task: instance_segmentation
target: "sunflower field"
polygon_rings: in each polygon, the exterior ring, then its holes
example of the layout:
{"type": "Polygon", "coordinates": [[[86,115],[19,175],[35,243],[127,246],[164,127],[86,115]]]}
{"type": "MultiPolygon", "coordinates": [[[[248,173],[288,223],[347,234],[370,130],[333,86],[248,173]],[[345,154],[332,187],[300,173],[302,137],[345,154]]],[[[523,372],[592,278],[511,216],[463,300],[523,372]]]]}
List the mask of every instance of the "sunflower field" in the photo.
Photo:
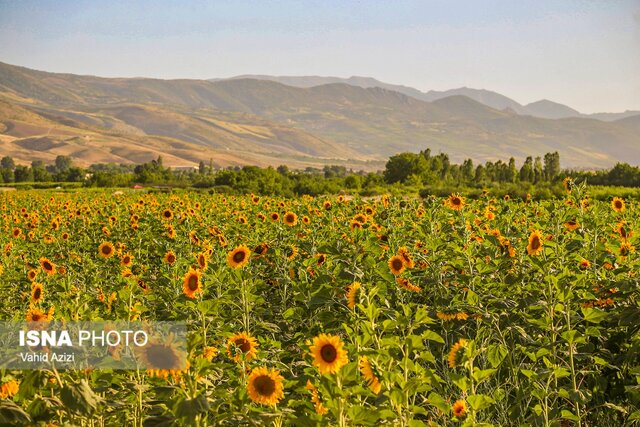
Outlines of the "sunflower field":
{"type": "Polygon", "coordinates": [[[612,426],[635,425],[640,419],[640,357],[639,259],[635,249],[640,228],[640,204],[612,196],[606,203],[589,199],[586,188],[568,183],[565,199],[545,201],[496,198],[488,193],[475,200],[454,194],[447,198],[376,198],[228,196],[196,192],[154,193],[21,191],[2,195],[0,251],[1,320],[155,320],[188,322],[188,367],[184,369],[128,370],[0,370],[0,425],[51,426],[289,425],[302,426],[612,426]]]}

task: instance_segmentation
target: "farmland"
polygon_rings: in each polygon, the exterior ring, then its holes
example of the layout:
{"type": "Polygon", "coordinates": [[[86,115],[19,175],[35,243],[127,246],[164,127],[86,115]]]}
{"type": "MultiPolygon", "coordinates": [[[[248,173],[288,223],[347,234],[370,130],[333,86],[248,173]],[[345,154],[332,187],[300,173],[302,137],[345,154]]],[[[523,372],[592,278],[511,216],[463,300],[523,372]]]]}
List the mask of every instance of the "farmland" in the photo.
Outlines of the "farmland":
{"type": "Polygon", "coordinates": [[[189,330],[187,370],[0,371],[0,422],[10,425],[351,425],[437,426],[444,425],[619,426],[640,419],[640,383],[637,231],[640,227],[637,200],[589,196],[590,188],[569,183],[562,199],[511,198],[489,192],[474,199],[460,195],[408,199],[385,196],[367,199],[340,196],[283,198],[251,195],[240,196],[187,192],[154,194],[100,190],[69,192],[23,191],[1,194],[0,311],[3,320],[186,320],[189,330]]]}

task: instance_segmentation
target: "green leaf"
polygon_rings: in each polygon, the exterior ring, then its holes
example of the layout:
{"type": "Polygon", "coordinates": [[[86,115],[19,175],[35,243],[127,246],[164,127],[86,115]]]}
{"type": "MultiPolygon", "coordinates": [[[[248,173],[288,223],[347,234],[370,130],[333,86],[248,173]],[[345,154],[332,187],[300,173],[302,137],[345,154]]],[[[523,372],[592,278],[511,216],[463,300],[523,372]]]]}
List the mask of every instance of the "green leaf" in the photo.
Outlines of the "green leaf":
{"type": "Polygon", "coordinates": [[[427,330],[422,333],[422,339],[427,340],[434,341],[443,344],[445,343],[444,339],[438,334],[436,332],[429,330],[427,330]]]}
{"type": "Polygon", "coordinates": [[[489,345],[487,352],[487,357],[489,362],[493,368],[497,368],[502,362],[506,357],[508,353],[508,350],[506,346],[502,344],[497,345],[489,345]]]}
{"type": "Polygon", "coordinates": [[[561,413],[561,418],[570,420],[575,421],[580,421],[579,417],[578,417],[570,411],[568,410],[562,410],[561,413]]]}
{"type": "Polygon", "coordinates": [[[472,408],[476,411],[479,411],[487,408],[496,402],[490,397],[482,394],[478,394],[474,395],[470,395],[466,398],[472,408]]]}
{"type": "Polygon", "coordinates": [[[536,379],[538,378],[538,374],[534,371],[525,369],[520,369],[520,373],[521,373],[530,379],[536,379]]]}
{"type": "Polygon", "coordinates": [[[356,421],[358,425],[367,426],[375,426],[379,419],[379,415],[377,411],[371,409],[363,406],[358,405],[354,405],[349,408],[347,412],[348,416],[355,424],[356,421]]]}
{"type": "Polygon", "coordinates": [[[427,400],[429,404],[434,406],[444,413],[448,413],[449,409],[450,411],[450,405],[438,394],[433,392],[428,395],[427,400]]]}
{"type": "Polygon", "coordinates": [[[187,399],[180,402],[177,409],[176,414],[179,418],[186,418],[190,420],[194,420],[196,416],[200,414],[205,413],[209,410],[209,405],[207,400],[204,395],[200,395],[193,399],[187,399]]]}
{"type": "Polygon", "coordinates": [[[477,294],[473,291],[472,290],[468,290],[467,295],[467,301],[470,305],[477,306],[479,302],[479,298],[477,294]]]}
{"type": "Polygon", "coordinates": [[[468,384],[468,380],[467,376],[454,373],[450,373],[450,378],[455,385],[464,393],[468,390],[469,386],[468,384]]]}
{"type": "Polygon", "coordinates": [[[602,310],[594,308],[582,308],[583,318],[588,322],[595,323],[599,323],[607,317],[607,313],[602,310]]]}
{"type": "Polygon", "coordinates": [[[435,323],[434,319],[430,318],[426,309],[427,308],[420,306],[414,314],[413,321],[416,327],[417,326],[424,324],[433,324],[435,323]]]}
{"type": "Polygon", "coordinates": [[[477,368],[474,369],[473,377],[474,379],[478,384],[485,380],[486,380],[498,370],[496,369],[489,369],[481,370],[477,368]]]}
{"type": "Polygon", "coordinates": [[[20,407],[13,402],[9,400],[2,400],[0,403],[0,424],[7,425],[24,425],[29,423],[32,421],[29,415],[20,407]]]}
{"type": "Polygon", "coordinates": [[[96,410],[99,402],[99,398],[93,391],[85,379],[83,379],[78,383],[64,386],[60,393],[60,397],[65,406],[73,411],[87,416],[93,414],[96,410]]]}

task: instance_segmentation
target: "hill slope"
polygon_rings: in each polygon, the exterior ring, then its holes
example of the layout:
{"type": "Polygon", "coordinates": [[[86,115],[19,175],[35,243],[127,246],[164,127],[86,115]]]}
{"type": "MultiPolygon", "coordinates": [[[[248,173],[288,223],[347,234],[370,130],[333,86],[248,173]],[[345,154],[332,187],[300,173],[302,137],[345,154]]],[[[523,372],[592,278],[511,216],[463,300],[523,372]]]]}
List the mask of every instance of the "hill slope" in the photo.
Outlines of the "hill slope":
{"type": "MultiPolygon", "coordinates": [[[[91,132],[109,142],[108,154],[136,162],[142,155],[115,146],[135,141],[138,148],[150,143],[146,156],[161,149],[183,162],[219,156],[220,161],[263,164],[318,165],[326,163],[342,163],[357,167],[371,160],[378,160],[377,167],[389,156],[401,151],[416,151],[427,148],[449,153],[455,162],[471,156],[476,161],[503,159],[513,156],[521,161],[526,156],[559,150],[564,166],[603,167],[621,160],[640,163],[640,146],[635,128],[619,123],[580,118],[553,120],[521,115],[488,107],[465,96],[448,96],[433,102],[425,102],[408,95],[378,87],[366,88],[340,83],[300,88],[265,80],[237,79],[211,82],[202,80],[116,79],[40,72],[0,63],[0,96],[8,104],[21,107],[30,116],[19,122],[22,138],[46,136],[47,127],[74,137],[91,132]]],[[[6,128],[16,119],[10,119],[11,108],[5,109],[0,118],[6,128]]],[[[5,129],[0,137],[4,141],[19,137],[5,129]]],[[[75,156],[79,158],[87,154],[77,149],[75,156]]]]}

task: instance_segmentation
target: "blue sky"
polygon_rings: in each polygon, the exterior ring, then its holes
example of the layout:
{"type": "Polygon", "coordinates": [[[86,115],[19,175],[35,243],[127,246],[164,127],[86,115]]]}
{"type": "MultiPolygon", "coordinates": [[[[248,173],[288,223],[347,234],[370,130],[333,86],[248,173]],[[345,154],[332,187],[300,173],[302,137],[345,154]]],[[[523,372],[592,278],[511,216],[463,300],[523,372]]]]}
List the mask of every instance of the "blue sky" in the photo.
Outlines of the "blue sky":
{"type": "Polygon", "coordinates": [[[119,1],[23,1],[0,0],[0,61],[48,71],[123,77],[194,78],[227,77],[242,74],[369,76],[391,83],[403,84],[423,90],[441,90],[464,86],[494,90],[525,104],[544,98],[564,103],[583,112],[640,110],[640,2],[636,0],[597,1],[593,0],[341,1],[119,1]]]}

